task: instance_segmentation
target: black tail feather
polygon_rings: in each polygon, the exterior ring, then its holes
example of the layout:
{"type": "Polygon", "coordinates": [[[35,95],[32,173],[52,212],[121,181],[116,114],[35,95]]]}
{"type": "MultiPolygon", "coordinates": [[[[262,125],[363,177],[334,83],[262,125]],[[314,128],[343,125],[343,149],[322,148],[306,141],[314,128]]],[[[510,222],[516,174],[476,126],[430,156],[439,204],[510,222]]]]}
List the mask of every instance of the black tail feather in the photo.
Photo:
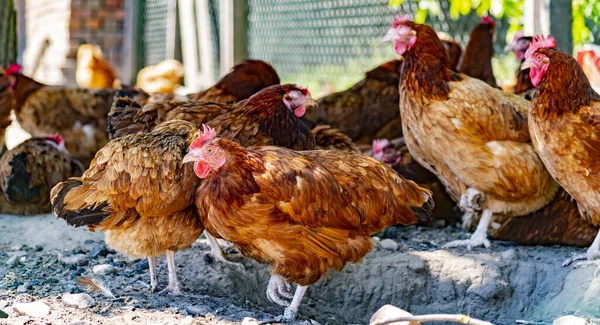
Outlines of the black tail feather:
{"type": "Polygon", "coordinates": [[[40,203],[42,202],[40,185],[30,188],[30,175],[27,171],[27,153],[22,153],[15,156],[9,163],[13,171],[7,178],[6,187],[4,194],[8,201],[17,204],[25,204],[40,203]]]}
{"type": "Polygon", "coordinates": [[[91,206],[75,211],[67,209],[64,200],[66,195],[72,190],[80,186],[82,182],[72,179],[71,179],[56,186],[63,186],[53,199],[52,204],[52,209],[58,218],[64,219],[68,224],[75,227],[86,226],[93,226],[98,224],[110,216],[110,212],[106,208],[109,204],[106,202],[102,202],[94,206],[91,206]]]}

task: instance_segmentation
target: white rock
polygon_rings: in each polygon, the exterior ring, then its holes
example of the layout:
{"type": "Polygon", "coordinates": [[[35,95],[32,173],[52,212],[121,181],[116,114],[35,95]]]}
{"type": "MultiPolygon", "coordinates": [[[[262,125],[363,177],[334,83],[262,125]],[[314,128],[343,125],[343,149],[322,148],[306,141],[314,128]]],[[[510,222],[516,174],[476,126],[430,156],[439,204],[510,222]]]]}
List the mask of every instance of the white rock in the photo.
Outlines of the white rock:
{"type": "Polygon", "coordinates": [[[83,309],[91,307],[95,304],[95,302],[92,297],[87,294],[88,293],[72,294],[66,293],[62,295],[62,300],[66,305],[83,309]]]}
{"type": "Polygon", "coordinates": [[[246,317],[242,320],[241,324],[244,325],[257,325],[260,323],[254,318],[250,317],[246,317]]]}
{"type": "Polygon", "coordinates": [[[504,251],[500,254],[502,259],[507,260],[514,260],[519,258],[519,256],[517,252],[513,249],[509,249],[509,250],[504,251]]]}
{"type": "Polygon", "coordinates": [[[92,268],[93,273],[95,274],[104,275],[113,274],[116,272],[116,268],[113,266],[109,264],[100,264],[102,265],[97,265],[92,268]]]}
{"type": "Polygon", "coordinates": [[[585,319],[570,315],[568,316],[564,316],[557,319],[553,321],[552,325],[588,325],[588,323],[585,319]]]}
{"type": "MultiPolygon", "coordinates": [[[[372,315],[369,323],[378,322],[384,322],[398,317],[413,316],[413,315],[401,309],[391,305],[385,305],[372,315]]],[[[392,322],[394,323],[389,323],[389,325],[420,325],[420,322],[392,322]]]]}
{"type": "Polygon", "coordinates": [[[22,315],[27,315],[27,316],[40,318],[45,317],[50,313],[51,308],[45,303],[40,301],[29,303],[17,303],[13,304],[12,308],[22,315]]]}
{"type": "Polygon", "coordinates": [[[384,239],[380,241],[379,244],[382,248],[389,250],[394,251],[398,250],[399,246],[399,244],[398,243],[391,239],[384,239]]]}

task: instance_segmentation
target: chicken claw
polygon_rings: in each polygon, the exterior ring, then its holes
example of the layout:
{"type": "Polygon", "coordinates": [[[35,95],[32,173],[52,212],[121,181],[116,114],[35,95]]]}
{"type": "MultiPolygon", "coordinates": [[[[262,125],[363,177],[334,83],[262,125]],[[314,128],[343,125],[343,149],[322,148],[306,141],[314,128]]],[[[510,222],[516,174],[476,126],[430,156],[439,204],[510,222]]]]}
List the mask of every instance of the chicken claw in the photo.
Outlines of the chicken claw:
{"type": "Polygon", "coordinates": [[[463,196],[462,194],[459,206],[466,211],[470,212],[481,211],[482,209],[482,204],[485,199],[485,193],[484,193],[470,187],[463,196]]]}
{"type": "Polygon", "coordinates": [[[466,240],[459,240],[453,241],[448,243],[443,246],[444,249],[465,246],[470,250],[475,247],[483,246],[488,249],[491,245],[490,241],[487,238],[487,229],[492,220],[493,215],[492,211],[488,209],[483,212],[479,223],[475,232],[472,234],[470,239],[466,240]]]}
{"type": "Polygon", "coordinates": [[[277,304],[281,306],[289,306],[290,303],[280,297],[291,299],[295,296],[292,292],[292,287],[284,278],[279,275],[273,274],[270,279],[268,285],[266,293],[269,300],[270,301],[277,304]]]}

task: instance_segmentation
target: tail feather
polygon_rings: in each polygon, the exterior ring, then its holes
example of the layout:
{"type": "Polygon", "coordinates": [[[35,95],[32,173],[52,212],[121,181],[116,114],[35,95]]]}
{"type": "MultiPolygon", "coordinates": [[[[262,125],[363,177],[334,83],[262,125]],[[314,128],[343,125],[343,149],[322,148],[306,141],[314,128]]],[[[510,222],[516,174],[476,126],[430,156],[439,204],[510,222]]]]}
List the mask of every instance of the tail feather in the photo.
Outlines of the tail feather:
{"type": "Polygon", "coordinates": [[[107,130],[109,134],[109,139],[119,138],[125,135],[132,134],[139,132],[144,126],[140,124],[136,124],[135,117],[137,113],[141,110],[141,106],[138,103],[127,96],[127,92],[120,90],[115,95],[114,101],[108,116],[107,126],[107,130]]]}
{"type": "Polygon", "coordinates": [[[67,195],[70,191],[78,189],[82,185],[81,181],[74,179],[70,179],[61,183],[60,183],[53,188],[51,194],[52,210],[58,218],[63,219],[71,226],[78,227],[86,225],[91,227],[95,226],[110,217],[110,212],[107,211],[108,203],[104,202],[83,208],[84,209],[71,210],[68,208],[65,199],[67,195]]]}

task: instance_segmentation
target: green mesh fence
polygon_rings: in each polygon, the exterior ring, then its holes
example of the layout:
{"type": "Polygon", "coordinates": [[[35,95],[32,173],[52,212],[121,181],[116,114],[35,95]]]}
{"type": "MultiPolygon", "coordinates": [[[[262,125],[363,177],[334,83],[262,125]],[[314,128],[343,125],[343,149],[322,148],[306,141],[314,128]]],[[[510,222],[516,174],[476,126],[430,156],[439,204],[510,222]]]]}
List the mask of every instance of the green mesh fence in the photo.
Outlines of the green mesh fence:
{"type": "MultiPolygon", "coordinates": [[[[313,93],[321,94],[343,89],[360,79],[367,70],[383,62],[397,57],[389,44],[381,44],[380,40],[391,24],[395,13],[412,13],[418,8],[413,1],[405,0],[400,8],[394,10],[388,7],[388,0],[331,0],[327,1],[315,0],[249,0],[249,23],[248,36],[250,57],[262,59],[272,63],[284,81],[288,81],[309,84],[313,93]]],[[[446,0],[441,0],[442,10],[439,15],[427,17],[426,22],[438,30],[446,33],[464,45],[472,28],[482,20],[474,13],[462,17],[456,21],[452,20],[448,12],[449,6],[446,0]]],[[[501,52],[505,45],[503,41],[508,27],[506,22],[497,21],[497,53],[501,52]]]]}

